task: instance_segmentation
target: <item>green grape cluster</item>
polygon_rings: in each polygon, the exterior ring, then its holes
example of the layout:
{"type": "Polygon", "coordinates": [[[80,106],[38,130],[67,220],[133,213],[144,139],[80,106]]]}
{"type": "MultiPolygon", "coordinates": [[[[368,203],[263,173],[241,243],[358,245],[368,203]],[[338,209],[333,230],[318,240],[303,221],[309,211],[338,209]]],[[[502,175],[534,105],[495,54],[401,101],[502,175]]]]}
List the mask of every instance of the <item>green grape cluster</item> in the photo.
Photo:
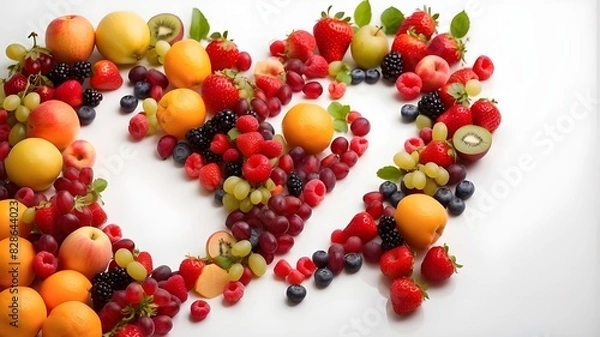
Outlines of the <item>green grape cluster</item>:
{"type": "Polygon", "coordinates": [[[26,133],[27,129],[26,124],[30,114],[40,103],[41,99],[40,95],[35,92],[29,92],[22,97],[16,94],[12,94],[5,97],[2,103],[2,107],[8,113],[6,122],[11,128],[8,141],[11,146],[13,146],[22,140],[26,138],[26,133]]]}
{"type": "Polygon", "coordinates": [[[259,186],[255,186],[243,178],[236,176],[230,176],[223,182],[223,189],[225,193],[223,197],[223,204],[226,210],[230,212],[238,209],[245,213],[250,211],[255,205],[261,204],[266,205],[271,195],[271,191],[276,186],[272,179],[269,179],[259,186]]]}

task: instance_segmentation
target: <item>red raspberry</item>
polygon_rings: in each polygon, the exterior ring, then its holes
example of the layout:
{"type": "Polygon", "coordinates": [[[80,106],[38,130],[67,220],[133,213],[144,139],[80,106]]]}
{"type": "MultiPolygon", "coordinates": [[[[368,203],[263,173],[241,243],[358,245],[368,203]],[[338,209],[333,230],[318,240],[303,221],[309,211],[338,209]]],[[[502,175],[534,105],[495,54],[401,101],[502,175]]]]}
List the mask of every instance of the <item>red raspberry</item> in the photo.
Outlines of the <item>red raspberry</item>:
{"type": "Polygon", "coordinates": [[[223,156],[223,161],[227,163],[231,162],[235,162],[239,160],[240,156],[240,154],[238,150],[234,148],[229,148],[223,153],[222,158],[223,156]]]}
{"type": "Polygon", "coordinates": [[[280,156],[282,152],[283,148],[282,144],[280,142],[273,140],[266,140],[261,144],[259,152],[260,153],[264,155],[268,158],[275,158],[280,156]]]}
{"type": "Polygon", "coordinates": [[[223,291],[224,300],[229,303],[232,304],[236,303],[243,297],[245,288],[243,284],[241,282],[237,281],[238,282],[230,282],[228,283],[223,291]]]}
{"type": "Polygon", "coordinates": [[[194,152],[187,157],[185,161],[184,168],[185,166],[185,172],[188,177],[193,179],[198,178],[200,173],[200,169],[204,166],[204,164],[202,156],[198,153],[194,152]]]}
{"type": "Polygon", "coordinates": [[[208,315],[209,314],[211,309],[210,304],[203,300],[197,300],[193,302],[192,303],[190,307],[190,315],[193,321],[201,321],[205,319],[208,315]]]}
{"type": "Polygon", "coordinates": [[[338,100],[342,98],[346,92],[347,88],[347,87],[346,83],[342,82],[334,81],[329,84],[328,89],[329,95],[330,93],[330,98],[334,100],[338,100]]]}
{"type": "Polygon", "coordinates": [[[326,78],[329,73],[329,65],[327,61],[323,56],[315,54],[311,56],[306,60],[305,65],[304,74],[307,79],[320,78],[326,78]]]}
{"type": "Polygon", "coordinates": [[[242,166],[242,171],[243,175],[249,182],[254,183],[261,183],[267,180],[270,176],[271,170],[271,166],[267,157],[261,154],[252,154],[244,163],[242,166]]]}
{"type": "Polygon", "coordinates": [[[301,257],[297,262],[296,269],[299,271],[307,278],[311,277],[316,270],[317,268],[315,264],[310,257],[301,257]]]}
{"type": "Polygon", "coordinates": [[[354,151],[360,157],[367,150],[368,146],[368,140],[365,138],[356,136],[351,139],[350,145],[350,149],[354,151]]]}
{"type": "Polygon", "coordinates": [[[319,179],[312,179],[306,183],[303,190],[304,200],[309,206],[314,207],[318,205],[324,199],[326,191],[326,187],[323,181],[319,179]]]}
{"type": "Polygon", "coordinates": [[[168,291],[172,295],[176,296],[181,302],[185,302],[188,297],[188,291],[185,284],[185,281],[181,275],[176,274],[171,276],[162,284],[161,288],[168,291]]]}
{"type": "Polygon", "coordinates": [[[253,154],[257,153],[259,151],[261,144],[264,140],[264,138],[261,133],[254,131],[253,132],[243,133],[237,136],[235,140],[235,144],[238,149],[245,157],[249,157],[253,154]]]}
{"type": "Polygon", "coordinates": [[[296,269],[293,269],[286,278],[286,281],[290,284],[300,284],[306,279],[305,274],[304,274],[300,271],[296,269]]]}
{"type": "Polygon", "coordinates": [[[473,72],[480,78],[478,79],[482,81],[486,80],[491,77],[494,71],[494,65],[491,59],[488,56],[482,55],[475,60],[473,67],[473,72]]]}
{"type": "Polygon", "coordinates": [[[220,167],[215,163],[210,163],[201,167],[199,173],[199,181],[202,187],[211,192],[215,190],[221,186],[222,180],[222,173],[220,167]]]}
{"type": "Polygon", "coordinates": [[[197,258],[189,257],[181,261],[179,268],[179,273],[184,279],[186,286],[188,290],[193,288],[197,280],[200,275],[205,264],[204,262],[197,258]]]}
{"type": "Polygon", "coordinates": [[[405,151],[410,154],[414,151],[419,149],[425,146],[425,142],[419,137],[411,137],[405,141],[404,146],[405,151]]]}
{"type": "Polygon", "coordinates": [[[289,275],[292,270],[292,268],[288,262],[284,259],[280,259],[275,265],[273,270],[275,275],[280,278],[284,279],[289,275]]]}
{"type": "Polygon", "coordinates": [[[102,231],[108,236],[111,243],[112,244],[113,244],[121,239],[122,239],[122,231],[120,227],[118,225],[114,224],[109,224],[103,228],[102,231]]]}
{"type": "Polygon", "coordinates": [[[54,255],[49,252],[45,251],[40,251],[35,255],[33,263],[33,270],[36,275],[42,279],[44,279],[56,272],[58,265],[58,259],[54,255]]]}
{"type": "Polygon", "coordinates": [[[145,114],[141,113],[138,113],[130,119],[129,123],[128,130],[131,136],[134,140],[138,141],[144,138],[148,132],[150,128],[149,122],[145,114]]]}
{"type": "Polygon", "coordinates": [[[221,133],[217,133],[213,138],[210,145],[210,150],[216,154],[221,155],[228,149],[231,147],[229,140],[229,139],[226,135],[221,133]]]}
{"type": "Polygon", "coordinates": [[[105,212],[101,206],[100,203],[96,202],[89,205],[90,210],[92,213],[92,219],[91,223],[93,227],[98,227],[104,224],[107,220],[107,216],[105,212]]]}
{"type": "Polygon", "coordinates": [[[254,116],[250,115],[243,115],[238,118],[236,122],[236,126],[237,130],[241,133],[245,133],[250,132],[257,131],[259,127],[259,123],[258,121],[254,116]]]}
{"type": "Polygon", "coordinates": [[[409,101],[417,98],[422,90],[423,85],[422,80],[416,73],[412,72],[405,72],[398,77],[395,83],[396,88],[402,98],[403,99],[409,101]]]}

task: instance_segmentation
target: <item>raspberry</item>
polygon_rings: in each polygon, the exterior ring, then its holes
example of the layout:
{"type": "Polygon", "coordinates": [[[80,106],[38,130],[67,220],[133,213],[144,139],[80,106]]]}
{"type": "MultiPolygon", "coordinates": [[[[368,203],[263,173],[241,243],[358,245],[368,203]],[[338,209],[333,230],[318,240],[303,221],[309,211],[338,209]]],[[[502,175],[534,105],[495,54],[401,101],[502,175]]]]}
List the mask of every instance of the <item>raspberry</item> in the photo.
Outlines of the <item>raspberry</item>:
{"type": "Polygon", "coordinates": [[[225,301],[231,304],[235,304],[236,303],[243,297],[245,288],[243,284],[241,282],[237,281],[238,282],[230,282],[228,283],[223,291],[223,296],[225,301]]]}
{"type": "Polygon", "coordinates": [[[103,228],[102,231],[108,236],[111,243],[112,244],[122,239],[122,232],[121,228],[117,225],[115,224],[109,224],[103,228]]]}
{"type": "Polygon", "coordinates": [[[223,160],[225,163],[229,163],[238,161],[240,157],[240,154],[238,150],[234,148],[229,148],[222,154],[223,160]]]}
{"type": "Polygon", "coordinates": [[[200,170],[203,166],[204,165],[202,156],[198,153],[194,152],[187,157],[184,164],[186,175],[190,178],[194,179],[199,177],[200,171],[200,170]]]}
{"type": "Polygon", "coordinates": [[[166,282],[162,283],[162,288],[179,299],[181,302],[185,302],[188,297],[188,291],[186,287],[185,281],[181,275],[176,274],[169,277],[166,282]]]}
{"type": "Polygon", "coordinates": [[[179,266],[179,273],[184,279],[187,290],[192,289],[201,273],[205,263],[198,258],[188,257],[181,262],[179,266]]]}
{"type": "Polygon", "coordinates": [[[411,153],[416,150],[425,146],[425,142],[419,137],[412,137],[405,141],[404,146],[405,151],[410,154],[411,153]]]}
{"type": "Polygon", "coordinates": [[[267,157],[261,154],[253,154],[242,164],[242,171],[243,175],[249,182],[254,183],[261,183],[267,180],[270,176],[271,170],[271,166],[267,157]]]}
{"type": "Polygon", "coordinates": [[[238,149],[244,156],[249,157],[253,154],[257,153],[260,148],[261,144],[264,140],[264,139],[261,133],[255,131],[241,134],[235,139],[235,143],[238,149]]]}
{"type": "Polygon", "coordinates": [[[150,128],[149,122],[146,116],[142,113],[138,113],[130,119],[129,124],[128,130],[130,134],[134,140],[138,141],[144,138],[148,132],[150,128]]]}
{"type": "Polygon", "coordinates": [[[33,263],[33,270],[36,275],[42,279],[44,279],[53,274],[57,270],[58,266],[58,259],[54,255],[49,252],[45,251],[40,251],[35,255],[33,263]]]}
{"type": "Polygon", "coordinates": [[[317,268],[315,264],[310,257],[301,257],[297,262],[296,269],[299,271],[307,278],[311,277],[317,268]]]}
{"type": "Polygon", "coordinates": [[[193,321],[201,321],[205,319],[208,315],[209,314],[211,309],[210,304],[203,300],[197,300],[193,302],[192,303],[190,307],[190,315],[193,321]]]}
{"type": "Polygon", "coordinates": [[[157,152],[161,159],[165,160],[166,159],[170,157],[171,157],[173,150],[176,146],[178,142],[177,138],[171,135],[163,135],[159,140],[157,144],[157,152]]]}
{"type": "Polygon", "coordinates": [[[304,200],[309,206],[314,207],[318,205],[325,197],[326,189],[324,182],[318,179],[313,179],[308,181],[305,186],[303,192],[304,200]]]}
{"type": "Polygon", "coordinates": [[[200,184],[208,191],[213,191],[220,187],[222,182],[222,173],[220,167],[215,163],[210,163],[203,166],[199,171],[199,176],[198,176],[200,184]]]}
{"type": "Polygon", "coordinates": [[[261,145],[259,150],[259,154],[260,153],[264,155],[268,158],[275,158],[280,156],[282,152],[283,148],[282,144],[280,142],[273,140],[265,140],[261,145]]]}
{"type": "Polygon", "coordinates": [[[98,202],[96,202],[89,205],[90,210],[92,213],[92,220],[91,222],[93,227],[98,227],[106,223],[107,219],[107,215],[98,202]]]}
{"type": "Polygon", "coordinates": [[[356,136],[351,139],[350,145],[350,149],[355,152],[360,157],[367,150],[368,146],[368,140],[365,138],[356,136]]]}
{"type": "Polygon", "coordinates": [[[421,78],[415,73],[411,72],[407,72],[400,75],[395,82],[395,86],[401,97],[405,100],[412,100],[416,99],[419,95],[422,89],[423,84],[421,78]]]}
{"type": "Polygon", "coordinates": [[[296,269],[293,269],[286,278],[286,281],[290,284],[300,284],[304,281],[305,277],[306,279],[305,274],[296,269]]]}
{"type": "Polygon", "coordinates": [[[304,74],[307,79],[320,78],[326,78],[329,74],[329,65],[327,61],[323,56],[319,55],[312,55],[306,60],[305,65],[304,74]]]}
{"type": "Polygon", "coordinates": [[[273,270],[275,275],[276,276],[280,278],[284,279],[289,275],[292,270],[292,268],[288,262],[284,259],[280,259],[275,265],[273,270]]]}
{"type": "Polygon", "coordinates": [[[328,89],[331,99],[336,100],[341,99],[344,95],[346,91],[347,87],[347,85],[343,82],[334,81],[329,84],[328,89]]]}
{"type": "Polygon", "coordinates": [[[228,149],[231,147],[230,142],[229,144],[229,139],[225,134],[219,133],[218,132],[213,138],[209,147],[210,151],[211,151],[216,154],[221,155],[228,149]]]}

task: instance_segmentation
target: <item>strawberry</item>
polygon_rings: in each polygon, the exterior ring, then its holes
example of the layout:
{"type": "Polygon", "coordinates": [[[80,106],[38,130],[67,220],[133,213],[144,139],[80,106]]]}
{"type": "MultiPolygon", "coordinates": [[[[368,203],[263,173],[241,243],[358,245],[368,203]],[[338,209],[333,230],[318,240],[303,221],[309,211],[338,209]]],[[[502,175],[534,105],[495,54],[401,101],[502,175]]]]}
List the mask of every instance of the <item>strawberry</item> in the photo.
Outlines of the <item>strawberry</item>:
{"type": "Polygon", "coordinates": [[[211,142],[209,147],[210,151],[211,151],[216,154],[221,155],[228,149],[232,147],[230,143],[229,138],[227,135],[220,133],[216,133],[211,142]]]}
{"type": "Polygon", "coordinates": [[[53,99],[54,99],[54,88],[51,87],[46,85],[36,88],[34,91],[40,95],[40,103],[53,99]]]}
{"type": "Polygon", "coordinates": [[[271,139],[272,140],[265,140],[265,141],[261,143],[260,147],[259,152],[260,153],[264,155],[268,158],[275,158],[279,157],[282,153],[283,149],[283,145],[279,142],[271,139]]]}
{"type": "Polygon", "coordinates": [[[14,94],[18,94],[26,89],[29,83],[28,78],[20,73],[16,73],[10,77],[4,84],[4,92],[6,96],[14,94]]]}
{"type": "Polygon", "coordinates": [[[448,109],[452,106],[456,104],[468,105],[470,100],[468,95],[465,90],[465,86],[460,83],[445,83],[440,89],[439,93],[440,99],[446,109],[448,109]]]}
{"type": "Polygon", "coordinates": [[[179,266],[179,273],[184,279],[186,287],[189,290],[193,288],[197,280],[200,275],[205,264],[202,260],[194,257],[188,257],[182,261],[179,266]]]}
{"type": "Polygon", "coordinates": [[[366,243],[378,236],[378,228],[372,216],[368,212],[363,211],[358,213],[353,217],[349,223],[343,230],[340,235],[341,235],[340,239],[345,243],[350,236],[356,236],[360,238],[363,243],[366,243]]]}
{"type": "Polygon", "coordinates": [[[447,168],[455,162],[455,154],[454,150],[447,142],[438,140],[433,140],[426,145],[424,149],[420,152],[419,163],[424,165],[429,162],[433,162],[437,164],[442,167],[447,168]]]}
{"type": "Polygon", "coordinates": [[[276,97],[278,91],[284,83],[280,78],[274,76],[264,75],[256,75],[255,78],[255,83],[258,88],[263,91],[268,98],[272,97],[276,97]]]}
{"type": "Polygon", "coordinates": [[[449,66],[452,66],[456,64],[460,61],[464,61],[464,55],[466,51],[464,42],[461,40],[454,37],[447,33],[443,33],[435,36],[429,43],[427,47],[427,55],[436,55],[441,57],[448,62],[449,66]]]}
{"type": "Polygon", "coordinates": [[[420,285],[410,278],[406,277],[402,277],[394,280],[391,285],[390,290],[390,300],[394,312],[399,315],[404,315],[413,312],[420,307],[424,299],[428,299],[428,295],[420,285]]]}
{"type": "Polygon", "coordinates": [[[453,275],[462,265],[456,263],[456,258],[453,256],[448,254],[449,249],[447,245],[442,246],[431,247],[427,252],[421,264],[421,273],[429,282],[439,282],[447,279],[453,275]]]}
{"type": "Polygon", "coordinates": [[[255,131],[257,131],[259,127],[259,123],[258,121],[254,116],[250,115],[242,115],[237,119],[236,123],[236,127],[239,132],[244,133],[255,131]]]}
{"type": "Polygon", "coordinates": [[[222,173],[220,167],[215,163],[210,163],[205,165],[200,168],[198,178],[200,183],[207,191],[211,192],[215,190],[221,186],[222,182],[222,173]]]}
{"type": "Polygon", "coordinates": [[[471,110],[467,107],[463,105],[453,105],[441,115],[437,118],[436,122],[442,122],[447,125],[448,131],[448,138],[451,138],[458,129],[463,126],[471,124],[473,120],[471,110]]]}
{"type": "Polygon", "coordinates": [[[142,252],[138,252],[136,257],[135,260],[143,265],[146,270],[148,275],[150,275],[154,269],[153,266],[152,256],[148,252],[144,251],[140,251],[142,252]]]}
{"type": "Polygon", "coordinates": [[[304,74],[307,79],[320,78],[326,78],[329,74],[329,65],[327,61],[323,56],[319,55],[312,55],[305,63],[305,67],[304,74]]]}
{"type": "Polygon", "coordinates": [[[475,102],[471,105],[471,109],[473,120],[473,124],[483,127],[489,131],[493,132],[497,129],[501,122],[502,118],[499,110],[496,105],[497,103],[494,99],[491,100],[483,98],[475,102]]]}
{"type": "Polygon", "coordinates": [[[416,35],[411,29],[407,33],[403,33],[395,36],[390,50],[400,54],[403,62],[403,72],[413,72],[418,62],[426,56],[427,45],[425,41],[425,37],[422,35],[416,35]]]}
{"type": "Polygon", "coordinates": [[[289,34],[286,40],[285,47],[285,54],[288,59],[298,59],[304,62],[311,56],[313,55],[314,51],[317,47],[317,44],[314,36],[310,33],[304,30],[296,30],[289,34]]]}
{"type": "Polygon", "coordinates": [[[36,209],[34,217],[34,223],[36,226],[42,233],[51,235],[56,233],[56,220],[59,214],[58,210],[53,204],[48,203],[42,207],[36,209]]]}
{"type": "Polygon", "coordinates": [[[479,78],[472,68],[468,67],[467,67],[456,70],[454,73],[453,72],[446,83],[460,83],[464,85],[465,85],[468,80],[473,79],[479,79],[479,78]]]}
{"type": "Polygon", "coordinates": [[[257,153],[260,149],[265,138],[257,131],[252,131],[254,132],[249,132],[238,135],[235,139],[235,144],[238,149],[245,157],[249,157],[253,154],[257,153]]]}
{"type": "Polygon", "coordinates": [[[94,203],[93,203],[88,206],[90,209],[92,213],[92,226],[97,227],[98,227],[104,224],[107,220],[107,216],[100,203],[96,202],[94,203]]]}
{"type": "Polygon", "coordinates": [[[240,99],[240,90],[251,90],[245,78],[237,76],[235,71],[226,70],[224,71],[220,71],[210,75],[204,80],[201,90],[201,94],[207,110],[211,115],[226,109],[233,109],[240,99]]]}
{"type": "Polygon", "coordinates": [[[437,20],[440,14],[431,14],[431,8],[425,6],[422,10],[418,9],[409,16],[405,18],[401,25],[398,29],[396,35],[402,34],[412,29],[417,34],[422,34],[428,41],[431,37],[436,32],[437,20]]]}
{"type": "Polygon", "coordinates": [[[126,325],[119,329],[115,336],[113,337],[143,337],[145,336],[141,329],[137,326],[132,324],[126,324],[126,325]]]}
{"type": "Polygon", "coordinates": [[[211,40],[205,48],[211,63],[211,67],[213,72],[219,71],[228,68],[233,68],[235,67],[240,53],[236,44],[232,40],[228,39],[228,30],[222,33],[216,32],[210,36],[211,40]]]}
{"type": "Polygon", "coordinates": [[[313,27],[313,34],[315,38],[320,55],[324,57],[327,63],[338,61],[343,59],[352,41],[354,33],[350,21],[350,17],[345,17],[343,12],[337,12],[333,18],[329,14],[331,6],[327,9],[327,12],[322,11],[321,17],[313,27]]]}
{"type": "Polygon", "coordinates": [[[180,275],[176,274],[177,275],[170,276],[162,286],[162,288],[166,290],[171,294],[177,297],[181,302],[185,302],[188,297],[188,292],[184,278],[180,275]]]}
{"type": "Polygon", "coordinates": [[[83,101],[83,89],[81,83],[73,79],[71,79],[64,82],[57,87],[54,94],[55,98],[56,99],[64,102],[75,108],[79,107],[83,101]]]}
{"type": "Polygon", "coordinates": [[[110,91],[115,90],[121,87],[123,83],[123,79],[116,64],[108,60],[101,60],[94,63],[92,71],[92,75],[89,80],[90,86],[94,89],[101,91],[110,91]]]}
{"type": "Polygon", "coordinates": [[[384,252],[381,256],[379,262],[381,272],[392,280],[401,277],[407,277],[412,275],[415,261],[415,255],[405,244],[384,252]]]}

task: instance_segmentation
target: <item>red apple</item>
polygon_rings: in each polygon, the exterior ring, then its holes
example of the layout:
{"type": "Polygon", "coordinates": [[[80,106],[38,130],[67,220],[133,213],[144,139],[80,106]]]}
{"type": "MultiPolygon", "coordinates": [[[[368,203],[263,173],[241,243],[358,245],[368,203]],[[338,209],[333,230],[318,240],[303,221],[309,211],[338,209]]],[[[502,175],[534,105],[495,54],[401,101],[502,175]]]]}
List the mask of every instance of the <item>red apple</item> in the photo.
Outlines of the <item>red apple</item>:
{"type": "Polygon", "coordinates": [[[53,58],[59,62],[72,64],[78,61],[87,61],[94,50],[95,42],[95,33],[94,28],[90,22],[84,17],[79,15],[65,15],[56,18],[50,22],[46,30],[45,40],[45,44],[52,52],[53,58]]]}
{"type": "Polygon", "coordinates": [[[75,230],[66,237],[60,247],[58,256],[61,269],[72,269],[80,272],[90,279],[96,274],[106,269],[112,257],[112,246],[109,237],[101,230],[95,227],[89,226],[85,226],[75,230]]]}
{"type": "Polygon", "coordinates": [[[85,140],[80,139],[73,142],[62,152],[63,160],[65,167],[73,167],[80,170],[85,167],[93,167],[96,157],[96,152],[94,146],[89,142],[85,140]]]}
{"type": "Polygon", "coordinates": [[[415,66],[415,73],[422,79],[422,92],[430,92],[438,89],[447,82],[450,76],[450,68],[447,62],[442,58],[436,55],[427,55],[415,66]]]}

